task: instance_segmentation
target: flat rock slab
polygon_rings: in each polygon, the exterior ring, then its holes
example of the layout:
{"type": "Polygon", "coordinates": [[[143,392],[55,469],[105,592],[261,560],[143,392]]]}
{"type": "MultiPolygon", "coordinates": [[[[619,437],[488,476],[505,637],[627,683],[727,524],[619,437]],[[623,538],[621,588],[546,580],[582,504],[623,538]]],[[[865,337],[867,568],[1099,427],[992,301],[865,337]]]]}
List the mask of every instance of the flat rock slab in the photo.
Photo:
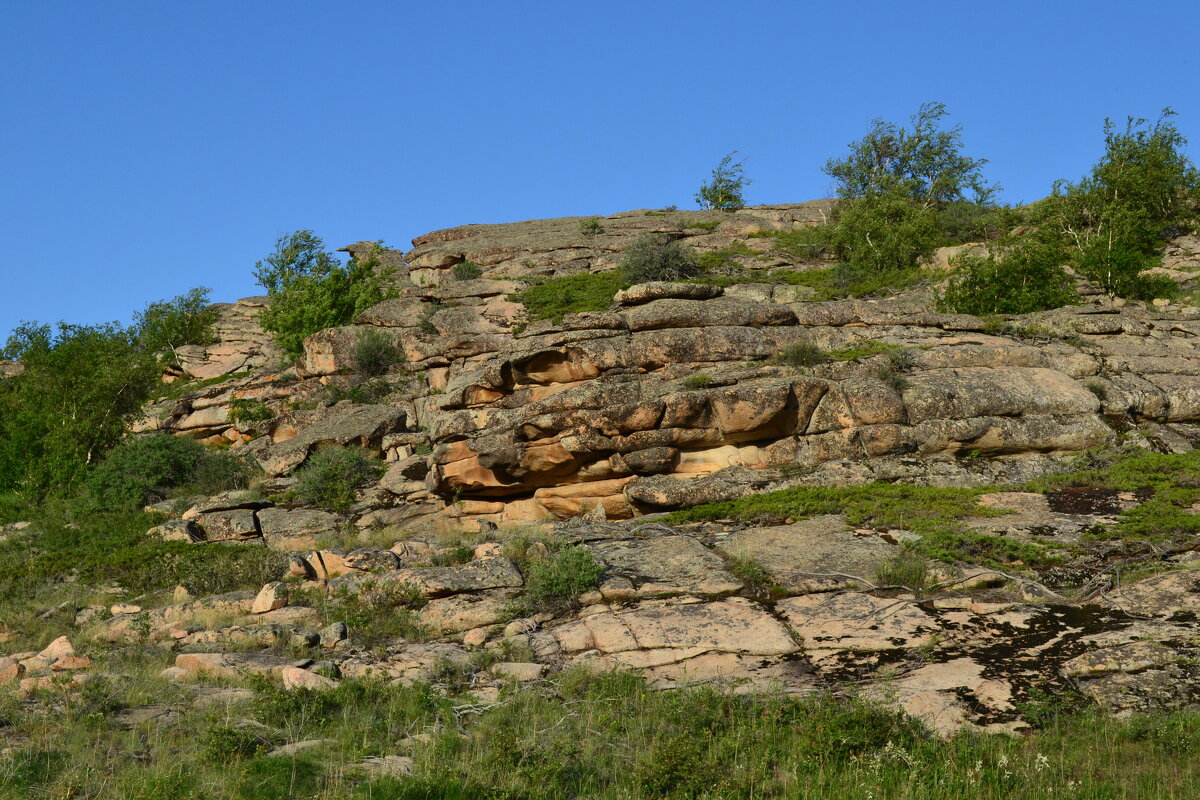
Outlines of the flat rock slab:
{"type": "Polygon", "coordinates": [[[308,659],[298,660],[264,654],[236,653],[183,653],[176,657],[175,666],[194,675],[206,674],[215,677],[239,677],[249,674],[279,675],[286,667],[303,668],[312,662],[308,659]]]}
{"type": "Polygon", "coordinates": [[[511,617],[510,607],[517,592],[510,589],[497,589],[433,599],[418,614],[421,623],[428,626],[439,634],[455,633],[508,621],[511,617]]]}
{"type": "Polygon", "coordinates": [[[967,656],[946,661],[928,664],[913,671],[902,678],[869,687],[864,694],[886,702],[894,702],[908,714],[922,721],[933,731],[943,737],[951,737],[964,726],[973,724],[978,712],[1004,713],[1012,711],[1012,688],[1007,682],[985,678],[984,667],[967,656]]]}
{"type": "Polygon", "coordinates": [[[115,725],[125,729],[131,729],[143,727],[157,727],[173,724],[182,717],[182,710],[175,706],[159,704],[145,706],[123,709],[115,713],[112,718],[115,725]]]}
{"type": "Polygon", "coordinates": [[[625,654],[620,660],[625,666],[645,668],[684,660],[710,651],[764,656],[794,653],[799,649],[786,627],[760,606],[742,598],[730,598],[717,602],[666,600],[645,601],[628,610],[600,612],[549,631],[563,653],[576,653],[594,649],[606,654],[625,654]]]}
{"type": "Polygon", "coordinates": [[[1169,618],[1181,614],[1200,615],[1200,570],[1183,570],[1156,575],[1134,583],[1125,585],[1108,592],[1108,599],[1121,610],[1137,615],[1169,618]]]}
{"type": "Polygon", "coordinates": [[[741,589],[743,584],[728,572],[722,558],[689,536],[660,536],[656,537],[604,542],[591,545],[592,552],[606,565],[606,579],[599,589],[606,598],[622,599],[619,595],[626,593],[642,597],[682,594],[720,595],[733,593],[741,589]]]}
{"type": "Polygon", "coordinates": [[[312,509],[295,509],[267,508],[258,512],[259,527],[267,545],[273,549],[284,551],[315,549],[317,545],[316,537],[336,532],[345,522],[344,517],[324,511],[312,509]]]}
{"type": "Polygon", "coordinates": [[[516,565],[506,557],[497,556],[486,558],[476,559],[465,564],[455,566],[401,569],[391,573],[363,575],[347,575],[332,581],[331,585],[348,587],[353,591],[354,585],[367,581],[411,584],[419,589],[426,597],[433,598],[491,589],[516,588],[523,586],[523,579],[516,565]]]}
{"type": "Polygon", "coordinates": [[[878,568],[895,556],[899,548],[874,535],[860,536],[850,531],[843,517],[835,515],[826,515],[783,526],[747,529],[733,533],[719,548],[731,557],[750,559],[769,571],[777,583],[792,593],[820,592],[848,588],[866,588],[863,584],[845,576],[858,576],[871,581],[878,568]]]}
{"type": "Polygon", "coordinates": [[[848,592],[833,595],[809,594],[780,601],[776,608],[794,632],[803,638],[806,651],[816,659],[822,650],[826,653],[844,651],[867,652],[911,648],[927,643],[939,626],[936,620],[911,601],[876,597],[863,593],[848,592]]]}

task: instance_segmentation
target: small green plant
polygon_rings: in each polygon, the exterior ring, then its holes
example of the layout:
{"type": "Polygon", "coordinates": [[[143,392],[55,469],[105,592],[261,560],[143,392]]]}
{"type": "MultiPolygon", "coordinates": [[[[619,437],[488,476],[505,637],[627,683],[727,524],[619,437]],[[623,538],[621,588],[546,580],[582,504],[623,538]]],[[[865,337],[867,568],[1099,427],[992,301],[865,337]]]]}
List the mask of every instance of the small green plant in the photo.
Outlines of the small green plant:
{"type": "Polygon", "coordinates": [[[581,594],[598,586],[604,570],[588,548],[582,544],[562,548],[542,559],[532,561],[528,567],[526,577],[526,594],[535,604],[542,607],[574,606],[581,594]]]}
{"type": "Polygon", "coordinates": [[[393,337],[373,327],[364,327],[358,331],[351,352],[351,360],[357,373],[370,377],[378,377],[387,373],[394,367],[407,361],[402,344],[393,337]]]}
{"type": "Polygon", "coordinates": [[[174,491],[189,487],[213,493],[245,486],[251,472],[246,463],[230,454],[211,450],[191,439],[163,434],[152,434],[123,440],[88,476],[85,488],[86,505],[94,510],[114,511],[137,510],[149,503],[164,500],[174,491]]]}
{"type": "Polygon", "coordinates": [[[880,586],[902,586],[912,591],[919,598],[933,583],[928,567],[928,561],[924,554],[903,546],[897,555],[877,569],[875,579],[880,586]]]}
{"type": "Polygon", "coordinates": [[[335,511],[345,511],[353,505],[357,498],[357,490],[379,478],[383,471],[383,465],[361,448],[332,446],[317,450],[296,473],[297,482],[292,490],[300,502],[335,511]]]}
{"type": "Polygon", "coordinates": [[[347,324],[369,307],[395,294],[388,284],[392,271],[381,266],[379,258],[382,247],[377,245],[372,253],[361,259],[353,258],[343,266],[334,254],[325,250],[323,241],[310,230],[302,230],[279,237],[274,252],[255,266],[254,275],[257,282],[267,290],[271,301],[259,318],[263,328],[273,333],[279,346],[292,357],[303,353],[303,341],[309,335],[323,329],[347,324]]]}
{"type": "Polygon", "coordinates": [[[580,233],[586,237],[593,237],[600,234],[605,230],[601,224],[599,217],[594,216],[581,219],[578,224],[578,229],[580,233]]]}
{"type": "Polygon", "coordinates": [[[235,399],[229,402],[228,419],[235,424],[265,421],[274,418],[275,414],[267,404],[260,400],[254,399],[235,399]]]}
{"type": "Polygon", "coordinates": [[[1097,381],[1090,381],[1085,384],[1085,387],[1102,402],[1107,399],[1107,389],[1105,385],[1097,381]]]}
{"type": "Polygon", "coordinates": [[[270,741],[259,734],[247,729],[224,725],[214,725],[206,730],[201,738],[201,746],[204,759],[212,763],[227,764],[231,761],[250,758],[266,751],[270,746],[270,741]]]}
{"type": "Polygon", "coordinates": [[[684,229],[695,229],[702,230],[706,232],[711,232],[717,229],[721,225],[721,220],[695,220],[684,223],[684,229]]]}
{"type": "Polygon", "coordinates": [[[478,264],[468,259],[454,265],[451,270],[451,274],[454,280],[462,281],[473,280],[480,278],[484,272],[478,264]]]}
{"type": "Polygon", "coordinates": [[[615,272],[594,273],[552,277],[528,286],[512,298],[526,306],[531,320],[547,319],[557,324],[567,314],[606,310],[612,306],[614,294],[626,285],[621,276],[615,272]]]}
{"type": "Polygon", "coordinates": [[[690,376],[683,381],[683,386],[688,389],[695,390],[704,389],[710,387],[713,383],[712,377],[706,374],[699,374],[690,376]]]}
{"type": "Polygon", "coordinates": [[[723,157],[712,173],[710,181],[702,184],[695,196],[696,203],[703,209],[711,209],[725,211],[734,211],[744,207],[744,188],[752,182],[744,176],[743,161],[734,162],[733,158],[737,151],[733,151],[723,157]]]}
{"type": "Polygon", "coordinates": [[[801,368],[806,368],[829,362],[831,360],[829,354],[824,351],[814,344],[804,341],[798,341],[781,349],[774,358],[774,363],[801,368]]]}
{"type": "Polygon", "coordinates": [[[752,598],[765,601],[773,600],[786,595],[786,590],[777,583],[773,575],[762,564],[748,557],[741,556],[732,558],[730,562],[730,572],[739,580],[745,584],[744,591],[752,598]]]}
{"type": "Polygon", "coordinates": [[[619,267],[623,279],[628,283],[634,284],[656,281],[677,281],[698,277],[703,274],[703,270],[697,263],[693,255],[686,246],[664,234],[649,233],[641,236],[632,242],[623,255],[619,267]]]}

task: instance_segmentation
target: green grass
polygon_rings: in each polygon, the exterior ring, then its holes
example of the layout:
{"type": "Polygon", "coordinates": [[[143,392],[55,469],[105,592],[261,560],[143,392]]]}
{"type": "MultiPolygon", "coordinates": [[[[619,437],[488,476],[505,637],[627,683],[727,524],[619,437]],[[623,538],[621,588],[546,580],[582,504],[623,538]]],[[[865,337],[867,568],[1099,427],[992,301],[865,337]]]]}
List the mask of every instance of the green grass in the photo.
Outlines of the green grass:
{"type": "Polygon", "coordinates": [[[612,305],[614,294],[625,286],[618,272],[594,273],[553,277],[529,286],[510,298],[525,305],[530,321],[546,319],[556,324],[567,314],[606,310],[612,305]]]}
{"type": "Polygon", "coordinates": [[[855,487],[800,487],[753,495],[736,500],[703,505],[670,514],[663,520],[669,524],[729,519],[744,520],[773,524],[828,514],[844,514],[851,526],[910,530],[922,538],[911,547],[927,558],[952,563],[963,562],[988,566],[1006,565],[1019,561],[1026,565],[1054,564],[1058,557],[1046,547],[1003,537],[972,533],[962,523],[966,518],[1000,516],[1006,513],[979,506],[975,498],[988,490],[980,488],[936,488],[877,482],[855,487]]]}
{"type": "Polygon", "coordinates": [[[712,220],[702,221],[698,220],[685,223],[683,227],[686,229],[698,229],[708,232],[712,232],[720,226],[721,222],[720,220],[712,220]]]}
{"type": "Polygon", "coordinates": [[[510,687],[497,702],[456,715],[466,697],[441,697],[424,682],[405,685],[358,679],[343,680],[337,689],[284,691],[263,678],[250,680],[256,699],[227,713],[184,708],[178,723],[125,732],[114,723],[114,712],[144,702],[147,690],[170,691],[147,662],[135,679],[72,702],[3,703],[2,711],[14,743],[0,758],[0,798],[85,797],[101,800],[292,798],[296,800],[487,798],[495,800],[620,800],[631,798],[734,800],[861,800],[868,797],[920,800],[1179,799],[1200,796],[1200,714],[1176,713],[1116,720],[1045,702],[1044,729],[1023,737],[960,735],[948,741],[929,736],[917,723],[866,701],[820,695],[736,694],[706,687],[661,692],[631,674],[567,671],[545,687],[510,687]],[[365,756],[409,755],[415,764],[412,778],[370,778],[354,768],[365,756]],[[319,737],[330,743],[296,758],[265,758],[262,747],[319,737]]]}

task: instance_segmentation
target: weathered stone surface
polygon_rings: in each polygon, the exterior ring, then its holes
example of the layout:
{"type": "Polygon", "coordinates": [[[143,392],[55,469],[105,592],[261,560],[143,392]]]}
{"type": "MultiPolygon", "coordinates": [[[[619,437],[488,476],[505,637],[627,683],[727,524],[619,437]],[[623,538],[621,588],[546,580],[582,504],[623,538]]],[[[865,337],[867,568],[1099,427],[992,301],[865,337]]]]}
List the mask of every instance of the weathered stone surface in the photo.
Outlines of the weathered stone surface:
{"type": "Polygon", "coordinates": [[[595,614],[538,635],[551,637],[565,655],[594,649],[613,657],[612,664],[632,667],[648,667],[681,660],[712,651],[764,656],[794,653],[798,648],[782,624],[759,606],[741,598],[729,598],[721,601],[706,603],[696,601],[664,600],[645,601],[628,610],[616,610],[595,614]]]}
{"type": "Polygon", "coordinates": [[[284,584],[276,581],[268,583],[262,587],[256,596],[250,610],[252,614],[262,614],[285,607],[288,603],[288,591],[284,584]]]}
{"type": "Polygon", "coordinates": [[[719,287],[702,284],[662,282],[649,282],[632,286],[617,292],[613,299],[616,304],[624,306],[633,306],[663,299],[705,300],[721,296],[724,291],[719,287]]]}
{"type": "Polygon", "coordinates": [[[205,541],[225,541],[255,538],[260,535],[255,512],[248,510],[234,510],[232,511],[218,511],[209,513],[197,514],[192,521],[205,541]]]}
{"type": "Polygon", "coordinates": [[[614,599],[626,599],[631,596],[648,597],[682,594],[718,595],[735,593],[743,584],[727,571],[721,558],[693,538],[685,536],[659,536],[651,538],[638,538],[596,543],[590,546],[593,552],[605,566],[605,581],[600,588],[601,593],[614,599]]]}
{"type": "Polygon", "coordinates": [[[862,581],[871,581],[879,567],[895,556],[899,548],[875,535],[859,535],[850,531],[843,516],[828,515],[800,521],[791,525],[761,528],[751,528],[734,532],[718,547],[732,557],[748,559],[764,567],[776,582],[792,593],[818,592],[849,588],[866,588],[862,581]]]}
{"type": "Polygon", "coordinates": [[[298,689],[325,690],[337,687],[337,681],[302,668],[291,666],[283,666],[278,671],[278,676],[284,688],[289,690],[298,689]]]}
{"type": "Polygon", "coordinates": [[[279,676],[285,668],[302,668],[311,662],[305,659],[299,660],[265,654],[237,653],[182,653],[175,658],[175,666],[186,671],[191,675],[206,675],[233,678],[240,677],[250,674],[265,674],[279,676]]]}
{"type": "Polygon", "coordinates": [[[823,651],[874,651],[916,647],[928,642],[932,634],[938,627],[936,621],[911,601],[876,597],[865,593],[848,592],[832,594],[809,594],[780,601],[776,607],[792,630],[803,639],[806,653],[815,658],[823,651]]]}
{"type": "Polygon", "coordinates": [[[406,568],[379,575],[347,575],[332,582],[333,586],[345,586],[352,591],[364,580],[411,584],[429,598],[443,597],[466,592],[476,592],[491,589],[517,588],[523,585],[523,579],[515,564],[509,559],[502,556],[475,560],[461,565],[442,567],[406,568]]]}
{"type": "Polygon", "coordinates": [[[406,417],[404,410],[388,406],[360,405],[340,408],[335,410],[322,420],[304,428],[294,437],[271,447],[258,457],[259,464],[270,475],[276,476],[286,474],[304,462],[312,450],[325,445],[352,445],[378,450],[384,436],[403,427],[406,417]]]}
{"type": "Polygon", "coordinates": [[[1109,599],[1116,607],[1128,613],[1148,616],[1169,617],[1180,614],[1200,614],[1200,572],[1185,570],[1160,574],[1129,584],[1125,584],[1108,592],[1109,599]]]}
{"type": "Polygon", "coordinates": [[[345,518],[329,512],[315,509],[295,509],[267,508],[258,512],[257,517],[260,530],[268,546],[277,550],[299,550],[315,548],[317,537],[336,532],[345,522],[345,518]]]}
{"type": "Polygon", "coordinates": [[[454,633],[504,622],[510,618],[510,610],[516,592],[506,589],[499,589],[457,594],[432,600],[418,612],[419,620],[438,634],[454,633]]]}

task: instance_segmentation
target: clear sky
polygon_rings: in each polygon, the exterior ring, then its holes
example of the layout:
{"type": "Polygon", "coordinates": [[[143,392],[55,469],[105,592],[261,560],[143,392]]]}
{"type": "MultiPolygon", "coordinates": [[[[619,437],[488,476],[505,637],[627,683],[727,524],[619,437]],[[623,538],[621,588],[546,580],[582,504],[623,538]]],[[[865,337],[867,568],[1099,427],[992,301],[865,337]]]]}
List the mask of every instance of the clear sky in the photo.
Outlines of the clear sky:
{"type": "Polygon", "coordinates": [[[1200,3],[1195,0],[880,1],[610,2],[309,2],[305,0],[0,0],[0,339],[20,320],[92,322],[127,318],[146,304],[204,284],[219,301],[259,293],[250,272],[282,233],[311,227],[332,247],[367,238],[407,249],[410,238],[444,226],[694,205],[692,195],[724,153],[736,149],[746,160],[749,204],[797,202],[831,194],[822,164],[865,133],[873,117],[903,121],[925,100],[943,101],[963,130],[966,155],[990,159],[988,176],[1006,187],[1001,198],[1013,203],[1042,197],[1056,177],[1079,178],[1101,153],[1103,118],[1152,117],[1171,104],[1195,159],[1200,151],[1200,3]]]}

